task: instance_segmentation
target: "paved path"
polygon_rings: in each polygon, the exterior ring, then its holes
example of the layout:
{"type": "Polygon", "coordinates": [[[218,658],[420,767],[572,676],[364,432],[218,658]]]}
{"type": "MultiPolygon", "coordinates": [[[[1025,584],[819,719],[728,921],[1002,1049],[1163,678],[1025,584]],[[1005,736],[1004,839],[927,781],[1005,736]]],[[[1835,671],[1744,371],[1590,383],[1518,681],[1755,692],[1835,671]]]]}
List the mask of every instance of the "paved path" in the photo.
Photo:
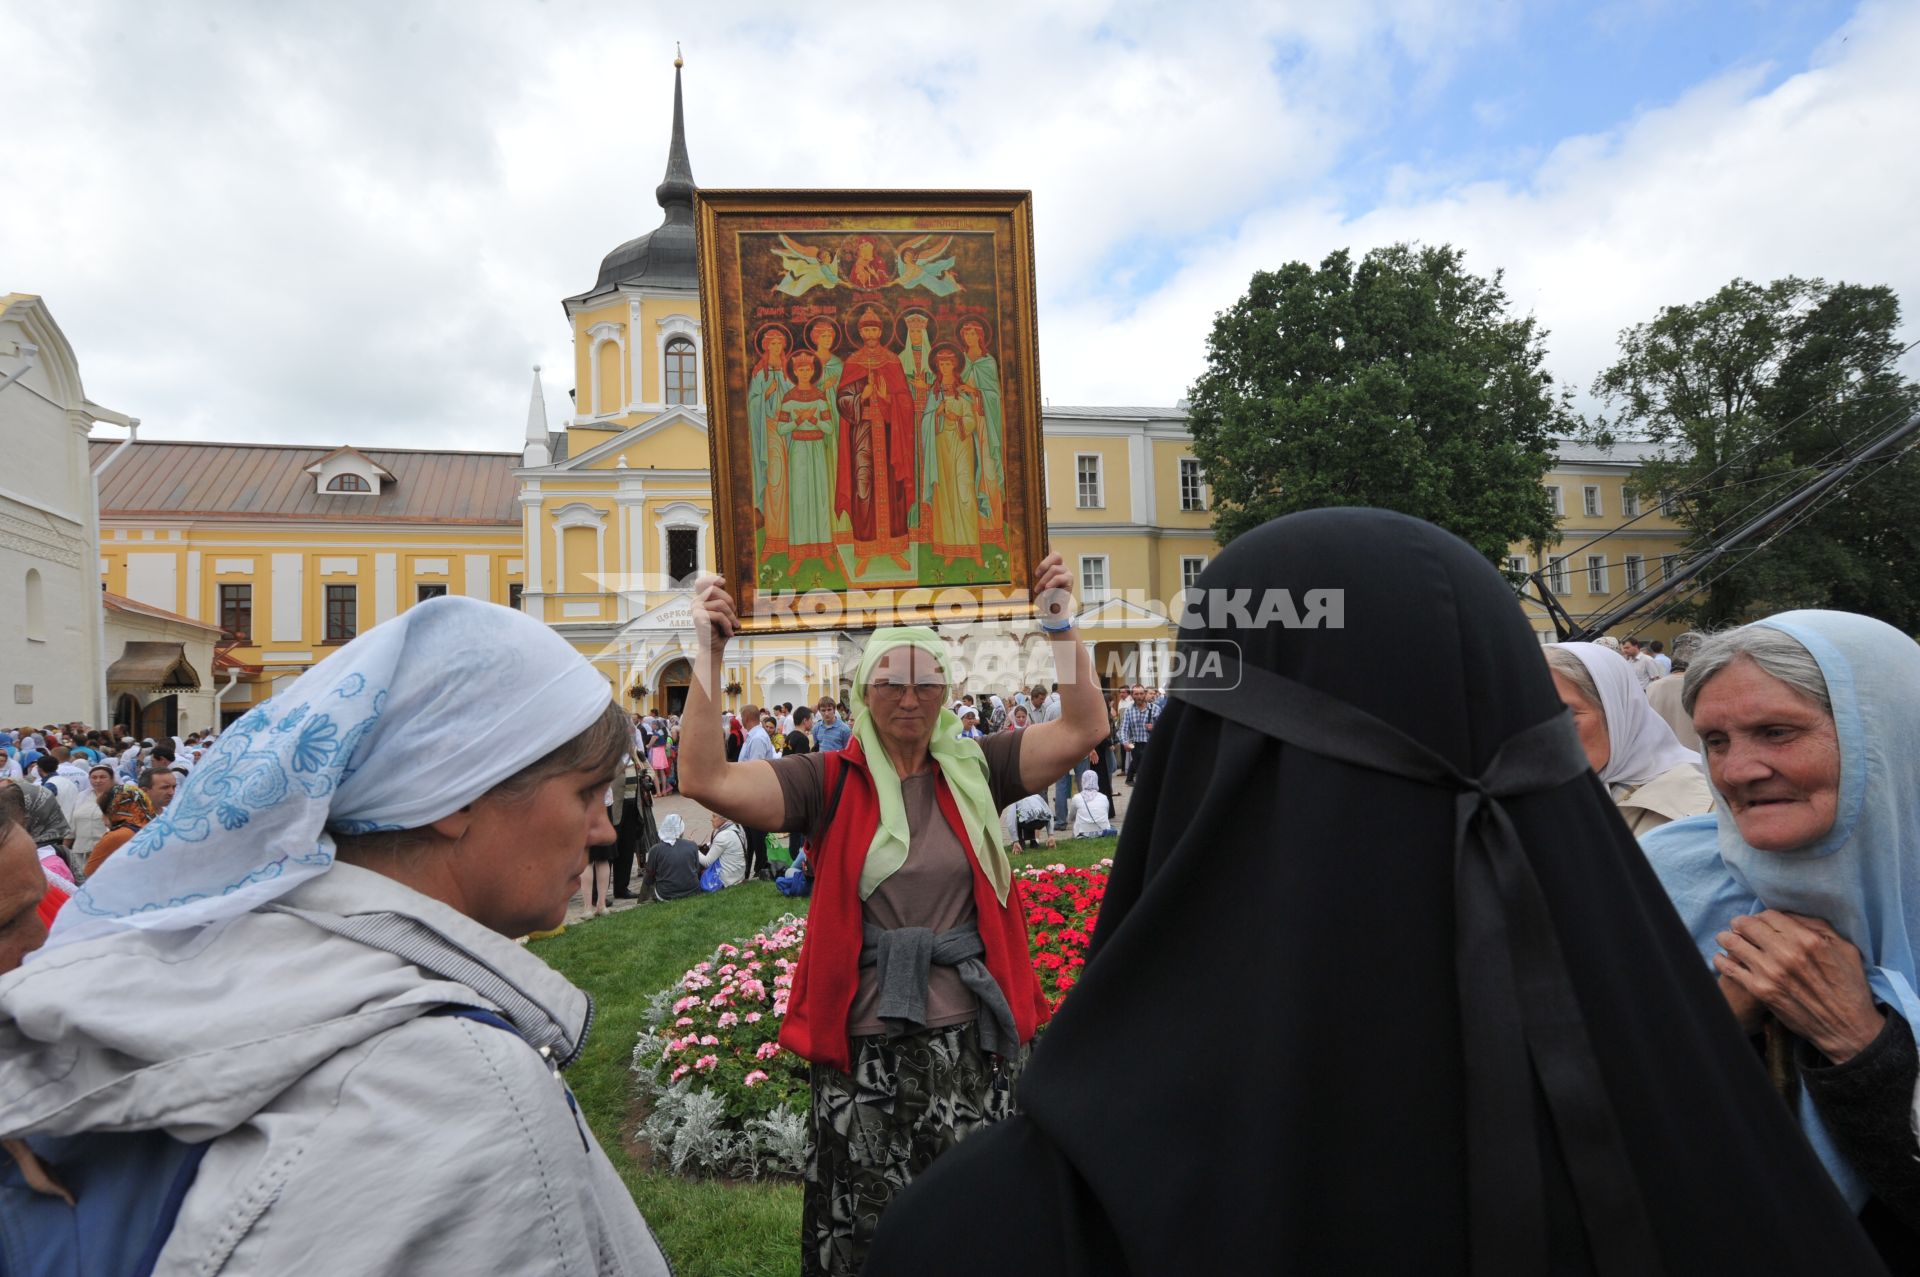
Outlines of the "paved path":
{"type": "MultiPolygon", "coordinates": [[[[711,832],[711,814],[699,804],[676,793],[657,797],[653,806],[656,823],[669,814],[679,814],[685,823],[685,835],[697,843],[706,841],[711,832]]],[[[1119,827],[1129,801],[1130,787],[1123,778],[1117,778],[1115,785],[1118,794],[1115,800],[1115,826],[1119,827]]],[[[586,920],[583,897],[577,892],[570,902],[566,922],[570,924],[586,920]]],[[[638,905],[638,900],[616,900],[609,902],[612,912],[620,912],[638,905]]],[[[636,865],[633,886],[637,889],[639,881],[639,869],[636,865]]],[[[1060,833],[1059,837],[1063,840],[1068,836],[1060,833]]]]}

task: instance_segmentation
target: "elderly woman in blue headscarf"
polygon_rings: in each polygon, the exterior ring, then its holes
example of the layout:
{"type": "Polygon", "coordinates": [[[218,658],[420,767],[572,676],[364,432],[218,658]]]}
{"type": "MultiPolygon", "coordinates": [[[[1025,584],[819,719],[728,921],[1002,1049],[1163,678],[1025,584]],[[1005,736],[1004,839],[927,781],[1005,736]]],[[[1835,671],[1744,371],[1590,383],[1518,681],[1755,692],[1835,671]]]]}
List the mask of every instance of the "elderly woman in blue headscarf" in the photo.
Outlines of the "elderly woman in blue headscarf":
{"type": "MultiPolygon", "coordinates": [[[[1063,701],[1062,717],[1023,732],[964,739],[948,703],[953,660],[945,644],[928,628],[878,629],[865,646],[851,693],[853,738],[844,750],[728,764],[719,732],[687,732],[681,751],[682,791],[709,809],[751,828],[806,832],[814,882],[807,935],[791,991],[780,1041],[812,1063],[811,1145],[803,1192],[802,1273],[854,1274],[860,1270],[884,1209],[900,1189],[958,1140],[1013,1112],[1012,1085],[1047,1006],[1032,969],[1019,890],[997,832],[1000,809],[1049,785],[1088,752],[1106,728],[1099,687],[1071,624],[1069,578],[1057,553],[1041,563],[1032,589],[1054,649],[1063,701]]],[[[698,655],[685,718],[689,724],[710,723],[726,645],[738,622],[720,577],[697,582],[692,605],[698,655]]]]}
{"type": "Polygon", "coordinates": [[[1914,1027],[1920,1016],[1920,645],[1882,621],[1842,612],[1798,610],[1708,638],[1687,671],[1681,699],[1702,741],[1714,796],[1714,812],[1654,829],[1641,842],[1742,1026],[1761,1043],[1777,1085],[1796,1110],[1804,1132],[1891,1267],[1910,1272],[1920,1252],[1920,1152],[1914,1027]]]}
{"type": "MultiPolygon", "coordinates": [[[[631,741],[605,680],[548,627],[514,610],[451,596],[423,603],[348,644],[226,730],[170,803],[76,893],[33,961],[0,984],[0,1129],[31,1185],[58,1185],[61,1160],[107,1136],[160,1132],[204,1150],[157,1262],[160,1272],[668,1273],[668,1266],[625,1188],[579,1115],[560,1072],[581,1055],[592,1002],[513,938],[561,922],[592,845],[614,841],[603,797],[631,741]]],[[[78,1271],[108,1271],[96,1256],[78,1271]]]]}

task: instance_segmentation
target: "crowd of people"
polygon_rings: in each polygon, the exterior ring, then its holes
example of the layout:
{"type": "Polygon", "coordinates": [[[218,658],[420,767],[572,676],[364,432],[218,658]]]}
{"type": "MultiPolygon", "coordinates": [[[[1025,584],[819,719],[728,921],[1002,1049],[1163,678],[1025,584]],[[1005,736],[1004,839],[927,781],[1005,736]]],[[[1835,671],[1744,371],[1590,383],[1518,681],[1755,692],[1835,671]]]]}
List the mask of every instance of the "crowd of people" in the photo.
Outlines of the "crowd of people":
{"type": "Polygon", "coordinates": [[[594,849],[647,847],[644,872],[660,899],[767,875],[767,835],[788,834],[811,899],[779,1041],[812,1065],[800,1249],[806,1274],[1381,1272],[1475,1273],[1920,1272],[1920,994],[1920,644],[1876,620],[1796,611],[1672,644],[1536,642],[1501,575],[1461,541],[1407,517],[1349,508],[1288,516],[1236,539],[1204,570],[1197,591],[1343,590],[1342,629],[1267,627],[1201,618],[1183,636],[1238,655],[1173,687],[1104,697],[1072,622],[1068,574],[1055,554],[1033,580],[1058,679],[1015,696],[955,689],[951,652],[930,629],[886,628],[871,636],[844,700],[723,713],[715,697],[736,620],[723,580],[703,577],[692,594],[696,668],[681,715],[630,717],[607,703],[605,682],[547,626],[467,598],[435,599],[367,632],[215,738],[109,749],[74,728],[11,733],[0,795],[0,972],[0,1170],[0,1204],[29,1222],[0,1236],[38,1238],[27,1210],[70,1210],[97,1142],[156,1131],[201,1151],[160,1252],[163,1270],[665,1273],[670,1267],[560,1079],[592,1024],[591,1002],[512,938],[557,925],[575,891],[620,892],[594,849]],[[1059,833],[1108,833],[1126,782],[1125,825],[1085,968],[1057,1015],[1038,987],[1011,849],[1059,833]],[[705,845],[650,806],[669,787],[713,813],[705,845]]]}

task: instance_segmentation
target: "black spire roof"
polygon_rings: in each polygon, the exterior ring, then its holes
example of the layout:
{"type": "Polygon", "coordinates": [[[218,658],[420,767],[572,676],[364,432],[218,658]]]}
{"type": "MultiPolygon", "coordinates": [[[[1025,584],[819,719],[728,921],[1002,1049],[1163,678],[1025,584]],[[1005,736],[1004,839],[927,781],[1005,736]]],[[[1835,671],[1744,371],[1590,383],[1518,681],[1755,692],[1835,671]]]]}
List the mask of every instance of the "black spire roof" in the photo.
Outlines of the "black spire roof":
{"type": "Polygon", "coordinates": [[[656,199],[666,214],[661,225],[653,231],[622,244],[603,259],[594,288],[567,300],[576,301],[608,292],[622,284],[697,289],[693,216],[693,196],[696,189],[685,141],[681,83],[682,60],[676,56],[671,140],[665,176],[656,190],[656,199]]]}

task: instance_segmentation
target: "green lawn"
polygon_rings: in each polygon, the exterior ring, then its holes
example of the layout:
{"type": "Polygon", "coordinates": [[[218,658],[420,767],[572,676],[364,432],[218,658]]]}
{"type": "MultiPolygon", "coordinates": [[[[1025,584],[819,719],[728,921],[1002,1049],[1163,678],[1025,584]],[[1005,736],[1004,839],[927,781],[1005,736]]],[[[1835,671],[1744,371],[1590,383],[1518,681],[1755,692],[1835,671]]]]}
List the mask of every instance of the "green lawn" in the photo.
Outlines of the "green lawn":
{"type": "MultiPolygon", "coordinates": [[[[598,1013],[587,1048],[566,1075],[591,1125],[682,1277],[774,1277],[798,1273],[799,1187],[794,1183],[732,1183],[686,1179],[646,1167],[634,1158],[626,1137],[632,1125],[631,1051],[649,998],[723,942],[750,935],[785,912],[804,914],[807,901],[780,896],[769,883],[750,883],[718,893],[670,903],[651,904],[572,926],[559,936],[532,943],[532,950],[594,997],[598,1013]]],[[[1068,841],[1023,863],[1085,865],[1112,854],[1115,839],[1068,841]]]]}

